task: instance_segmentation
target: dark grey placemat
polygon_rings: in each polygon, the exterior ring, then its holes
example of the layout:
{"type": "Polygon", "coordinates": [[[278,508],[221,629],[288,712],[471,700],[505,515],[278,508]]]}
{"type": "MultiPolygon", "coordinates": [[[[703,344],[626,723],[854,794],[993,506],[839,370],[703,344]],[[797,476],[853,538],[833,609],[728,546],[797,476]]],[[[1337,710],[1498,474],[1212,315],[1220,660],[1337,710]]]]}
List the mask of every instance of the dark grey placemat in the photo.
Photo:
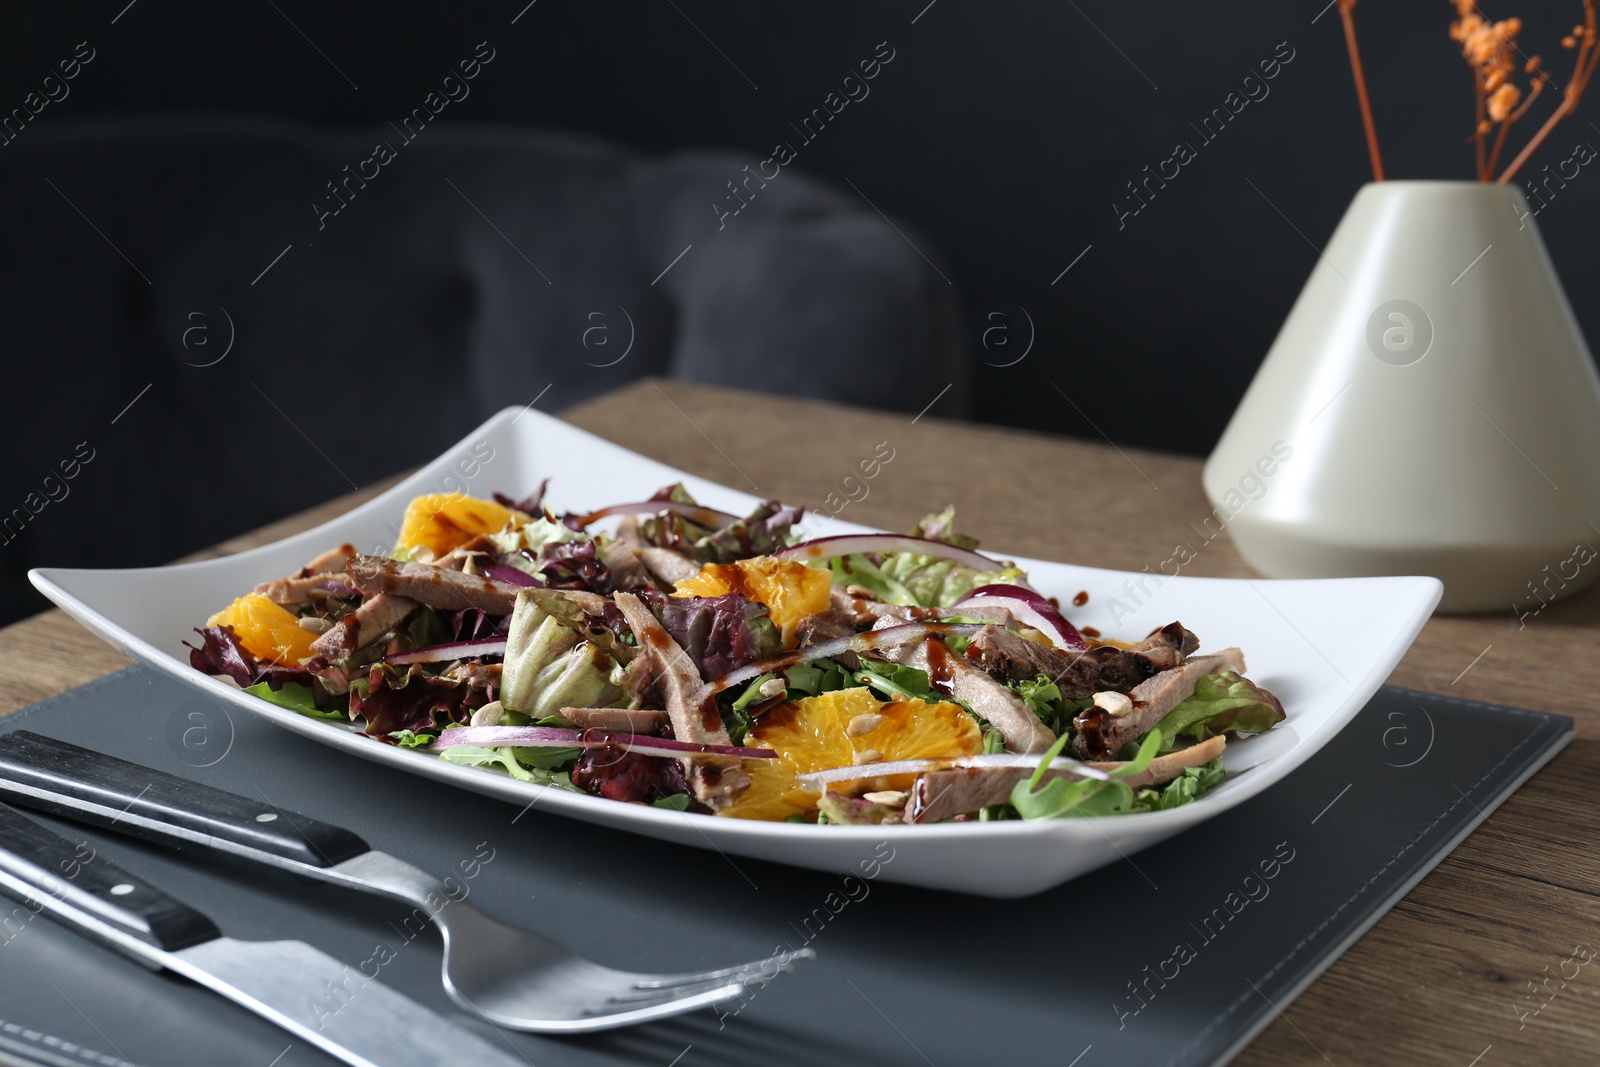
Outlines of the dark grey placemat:
{"type": "MultiPolygon", "coordinates": [[[[4,718],[0,732],[25,727],[347,825],[374,845],[444,875],[488,843],[494,858],[469,882],[472,901],[495,915],[539,929],[604,962],[652,971],[709,968],[809,942],[819,957],[727,1009],[619,1032],[577,1038],[505,1037],[535,1065],[918,1064],[1207,1065],[1227,1060],[1514,789],[1574,736],[1571,719],[1386,688],[1328,748],[1275,788],[1192,832],[1052,891],[1020,901],[996,901],[893,885],[863,876],[828,875],[670,845],[509,805],[357,760],[202,698],[172,681],[131,669],[4,718]]],[[[41,918],[0,916],[0,1017],[150,1067],[305,1067],[335,1062],[232,1004],[172,976],[158,976],[41,918]]],[[[406,907],[266,869],[164,849],[52,822],[210,914],[233,937],[303,939],[354,965],[373,957],[380,944],[394,954],[379,978],[436,1010],[493,1034],[452,1007],[438,984],[438,937],[407,935],[406,907]]]]}

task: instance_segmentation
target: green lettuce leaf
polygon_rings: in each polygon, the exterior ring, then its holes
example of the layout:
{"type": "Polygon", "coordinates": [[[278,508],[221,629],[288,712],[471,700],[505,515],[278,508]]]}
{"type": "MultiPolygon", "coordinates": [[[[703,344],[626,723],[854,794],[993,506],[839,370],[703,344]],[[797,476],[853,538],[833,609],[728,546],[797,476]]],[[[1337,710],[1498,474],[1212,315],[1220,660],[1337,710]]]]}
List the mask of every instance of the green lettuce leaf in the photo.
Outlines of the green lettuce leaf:
{"type": "Polygon", "coordinates": [[[1275,696],[1233,671],[1219,671],[1200,679],[1193,694],[1175,707],[1155,726],[1167,740],[1165,751],[1171,751],[1176,741],[1183,739],[1199,741],[1227,732],[1252,734],[1264,732],[1285,719],[1285,712],[1275,696]]]}
{"type": "Polygon", "coordinates": [[[510,624],[502,674],[501,703],[505,708],[537,719],[557,714],[565,707],[610,707],[624,696],[620,667],[601,649],[542,609],[535,598],[524,593],[518,595],[510,624]]]}
{"type": "Polygon", "coordinates": [[[539,550],[546,544],[590,540],[588,533],[573,529],[560,522],[554,522],[540,516],[517,529],[488,535],[489,539],[502,557],[517,554],[505,562],[537,575],[539,550]],[[520,550],[528,550],[534,558],[520,557],[520,550]]]}
{"type": "Polygon", "coordinates": [[[912,597],[911,603],[927,607],[949,607],[977,588],[993,584],[1015,584],[1025,578],[1025,572],[1013,566],[996,571],[980,571],[952,561],[914,553],[903,552],[887,554],[880,569],[886,577],[900,584],[912,597]]]}
{"type": "Polygon", "coordinates": [[[320,709],[316,707],[311,687],[295,683],[285,683],[275,692],[266,681],[244,687],[243,691],[275,704],[311,718],[333,722],[349,722],[348,711],[338,706],[337,699],[326,708],[320,709]]]}
{"type": "Polygon", "coordinates": [[[909,532],[910,536],[940,541],[972,550],[976,550],[980,543],[978,539],[958,533],[954,530],[955,506],[951,504],[941,511],[925,515],[909,532]]]}

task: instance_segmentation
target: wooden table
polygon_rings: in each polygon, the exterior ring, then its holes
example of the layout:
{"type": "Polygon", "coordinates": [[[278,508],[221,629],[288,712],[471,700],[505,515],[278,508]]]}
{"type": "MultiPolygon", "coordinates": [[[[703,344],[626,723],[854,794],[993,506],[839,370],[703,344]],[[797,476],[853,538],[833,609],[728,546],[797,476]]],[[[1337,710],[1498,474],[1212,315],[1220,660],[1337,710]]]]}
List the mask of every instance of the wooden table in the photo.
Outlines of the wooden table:
{"type": "MultiPolygon", "coordinates": [[[[1578,944],[1600,947],[1600,743],[1600,586],[1520,622],[1512,613],[1432,619],[1390,680],[1395,684],[1570,715],[1577,720],[1579,739],[1501,808],[1312,986],[1236,1062],[1246,1065],[1438,1064],[1459,1067],[1600,1062],[1600,963],[1532,1000],[1531,986],[1558,972],[1578,944]]],[[[844,478],[886,441],[894,457],[840,517],[892,530],[906,528],[932,507],[954,501],[964,530],[1018,554],[1131,570],[1158,565],[1208,514],[1198,461],[1089,443],[674,383],[643,381],[567,411],[563,416],[581,427],[709,479],[813,508],[848,497],[844,478]]],[[[0,630],[0,714],[127,666],[127,661],[57,610],[0,630]]],[[[386,486],[385,482],[221,545],[209,556],[267,543],[340,513],[386,486]]],[[[1251,575],[1226,537],[1204,547],[1186,573],[1213,576],[1251,575]]]]}

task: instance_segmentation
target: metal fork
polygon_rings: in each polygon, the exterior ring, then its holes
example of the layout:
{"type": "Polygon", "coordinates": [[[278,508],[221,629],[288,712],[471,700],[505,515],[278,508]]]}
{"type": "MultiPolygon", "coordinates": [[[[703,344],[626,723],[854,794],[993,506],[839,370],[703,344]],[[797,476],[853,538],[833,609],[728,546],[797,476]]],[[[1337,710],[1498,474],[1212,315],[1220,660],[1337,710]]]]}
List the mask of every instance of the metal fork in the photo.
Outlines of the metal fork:
{"type": "Polygon", "coordinates": [[[197,845],[321,880],[411,903],[439,928],[444,944],[442,979],[448,995],[464,1008],[504,1027],[543,1033],[581,1033],[622,1027],[680,1014],[742,996],[752,984],[764,984],[813,952],[807,948],[716,970],[662,974],[617,970],[587,960],[544,936],[494,920],[466,901],[467,887],[451,888],[445,881],[370,846],[348,830],[254,800],[27,731],[16,731],[0,739],[0,799],[140,838],[181,846],[197,845]]]}

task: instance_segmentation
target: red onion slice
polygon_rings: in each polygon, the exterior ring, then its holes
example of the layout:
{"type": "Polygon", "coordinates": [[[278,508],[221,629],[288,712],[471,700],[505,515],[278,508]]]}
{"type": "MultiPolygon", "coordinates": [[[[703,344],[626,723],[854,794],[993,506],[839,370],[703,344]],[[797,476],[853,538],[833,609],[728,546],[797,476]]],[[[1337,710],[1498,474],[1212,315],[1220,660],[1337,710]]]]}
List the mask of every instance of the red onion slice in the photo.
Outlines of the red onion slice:
{"type": "Polygon", "coordinates": [[[981,630],[985,624],[928,622],[907,624],[864,632],[804,647],[782,656],[754,662],[707,683],[700,696],[707,699],[731,687],[768,673],[779,674],[791,667],[817,659],[835,656],[848,651],[861,652],[898,645],[938,634],[952,634],[970,636],[981,630]]]}
{"type": "Polygon", "coordinates": [[[739,516],[698,505],[667,501],[641,501],[613,505],[578,517],[574,520],[579,528],[585,527],[608,516],[624,514],[652,514],[663,511],[669,511],[681,515],[697,525],[715,530],[739,521],[739,516]]]}
{"type": "Polygon", "coordinates": [[[473,658],[489,655],[504,655],[508,643],[505,638],[497,638],[448,643],[402,652],[385,658],[388,663],[399,665],[414,663],[433,662],[473,658]]]}
{"type": "Polygon", "coordinates": [[[769,750],[733,746],[701,744],[635,734],[595,730],[580,730],[551,727],[532,727],[464,726],[444,730],[432,745],[432,749],[444,749],[461,745],[578,748],[620,747],[631,752],[669,757],[718,756],[765,759],[777,758],[777,753],[769,750]]]}
{"type": "MultiPolygon", "coordinates": [[[[960,768],[1021,768],[1031,771],[1038,768],[1040,756],[1014,753],[998,753],[954,758],[900,760],[833,768],[798,775],[798,782],[809,788],[818,788],[837,782],[904,774],[918,774],[940,770],[960,768]]],[[[1106,781],[1111,777],[1106,771],[1068,758],[1058,757],[1051,762],[1049,769],[1067,771],[1080,777],[1106,781]]]]}
{"type": "Polygon", "coordinates": [[[543,583],[523,570],[511,565],[495,561],[477,563],[477,570],[482,576],[508,584],[532,588],[543,588],[543,583]]]}
{"type": "Polygon", "coordinates": [[[1007,584],[992,584],[978,588],[949,609],[952,614],[959,614],[964,606],[976,604],[1000,606],[1007,608],[1019,622],[1045,634],[1059,650],[1087,651],[1088,645],[1076,628],[1064,618],[1049,600],[1031,589],[1007,584]]]}
{"type": "Polygon", "coordinates": [[[949,560],[982,571],[1000,571],[1006,568],[1005,564],[968,549],[945,542],[906,535],[886,534],[848,534],[823,537],[797,544],[773,553],[776,558],[807,562],[860,553],[884,553],[907,552],[949,560]]]}

